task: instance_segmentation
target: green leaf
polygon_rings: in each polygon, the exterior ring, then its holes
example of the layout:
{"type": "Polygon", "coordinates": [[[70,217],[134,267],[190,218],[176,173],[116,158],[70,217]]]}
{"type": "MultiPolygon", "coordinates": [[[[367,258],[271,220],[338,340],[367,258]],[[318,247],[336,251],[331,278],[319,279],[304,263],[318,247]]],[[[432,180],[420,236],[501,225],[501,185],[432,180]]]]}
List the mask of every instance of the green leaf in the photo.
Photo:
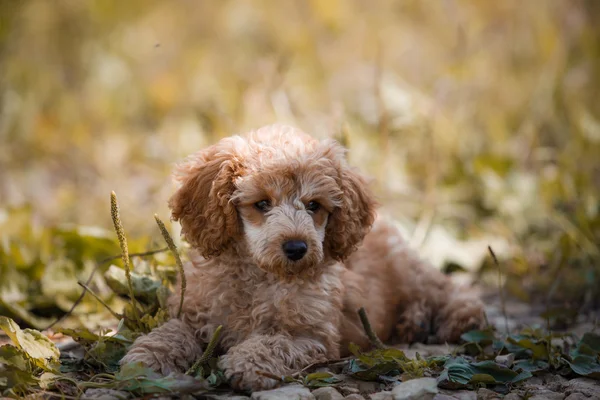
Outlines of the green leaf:
{"type": "Polygon", "coordinates": [[[548,347],[546,342],[527,337],[520,335],[515,335],[513,336],[508,336],[507,341],[511,344],[520,347],[527,350],[530,350],[534,359],[549,360],[548,347]]]}
{"type": "Polygon", "coordinates": [[[600,335],[595,333],[589,332],[584,334],[580,341],[577,344],[576,348],[573,351],[571,355],[575,357],[579,355],[586,355],[594,357],[600,355],[600,335]]]}
{"type": "Polygon", "coordinates": [[[489,384],[502,384],[515,383],[533,376],[527,370],[520,374],[504,366],[491,361],[485,361],[474,363],[469,363],[461,357],[447,362],[444,370],[438,381],[441,387],[452,388],[462,388],[482,383],[489,384]]]}
{"type": "Polygon", "coordinates": [[[14,391],[15,389],[24,390],[28,387],[38,384],[38,379],[33,375],[29,372],[20,370],[16,368],[9,368],[2,370],[2,375],[0,378],[0,389],[5,389],[3,390],[11,389],[14,391]]]}
{"type": "Polygon", "coordinates": [[[487,374],[479,374],[475,373],[477,374],[472,375],[470,379],[469,383],[473,383],[478,384],[476,383],[492,384],[496,384],[497,382],[495,378],[491,375],[487,374]]]}
{"type": "Polygon", "coordinates": [[[476,343],[482,346],[486,346],[493,343],[495,339],[495,335],[493,329],[487,329],[485,330],[475,330],[464,333],[461,337],[462,340],[468,343],[476,343]]]}
{"type": "Polygon", "coordinates": [[[92,343],[100,340],[100,336],[86,329],[75,329],[61,328],[57,330],[57,331],[65,335],[69,336],[79,343],[92,343]]]}
{"type": "MultiPolygon", "coordinates": [[[[157,290],[162,286],[160,281],[155,280],[150,277],[131,272],[131,276],[132,284],[135,297],[149,304],[153,304],[158,302],[157,295],[157,290]]],[[[123,296],[129,296],[129,291],[125,271],[115,265],[111,265],[104,275],[106,281],[109,287],[116,293],[123,296]]]]}
{"type": "Polygon", "coordinates": [[[167,393],[171,392],[186,393],[196,392],[208,388],[208,384],[202,380],[197,379],[191,376],[179,373],[173,373],[165,377],[153,371],[139,363],[132,363],[124,366],[115,376],[116,380],[121,382],[120,388],[124,390],[131,391],[138,393],[167,393]]]}
{"type": "Polygon", "coordinates": [[[304,379],[304,384],[312,388],[329,386],[339,382],[341,380],[334,375],[328,372],[316,372],[307,375],[304,379]]]}
{"type": "Polygon", "coordinates": [[[32,372],[32,368],[31,364],[28,359],[27,353],[23,350],[15,346],[6,344],[0,347],[0,364],[4,364],[18,369],[23,371],[27,371],[32,372]]]}
{"type": "Polygon", "coordinates": [[[305,379],[306,382],[309,382],[313,380],[317,380],[329,378],[333,377],[333,374],[326,372],[316,372],[314,373],[308,374],[305,379]]]}
{"type": "Polygon", "coordinates": [[[596,379],[600,379],[600,364],[598,363],[596,358],[585,355],[579,355],[572,360],[569,364],[571,368],[576,374],[587,377],[596,379]]]}
{"type": "Polygon", "coordinates": [[[11,319],[0,315],[0,328],[6,333],[17,348],[21,349],[31,358],[35,365],[45,370],[51,371],[56,370],[60,353],[54,344],[48,338],[38,331],[30,329],[21,330],[19,326],[11,319]]]}
{"type": "Polygon", "coordinates": [[[547,362],[540,360],[524,359],[526,360],[519,360],[514,363],[514,369],[520,369],[523,371],[527,371],[533,373],[549,370],[549,365],[547,362]]]}

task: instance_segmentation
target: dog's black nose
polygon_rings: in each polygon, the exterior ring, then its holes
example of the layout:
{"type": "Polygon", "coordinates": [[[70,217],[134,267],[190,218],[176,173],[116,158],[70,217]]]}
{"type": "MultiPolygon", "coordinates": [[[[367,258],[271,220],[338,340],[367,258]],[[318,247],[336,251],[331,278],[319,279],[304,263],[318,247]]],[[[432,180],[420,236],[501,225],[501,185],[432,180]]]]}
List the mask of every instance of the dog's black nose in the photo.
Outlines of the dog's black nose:
{"type": "Polygon", "coordinates": [[[303,258],[307,251],[307,243],[303,241],[299,240],[292,240],[285,242],[282,246],[284,252],[289,259],[293,261],[297,261],[303,258]]]}

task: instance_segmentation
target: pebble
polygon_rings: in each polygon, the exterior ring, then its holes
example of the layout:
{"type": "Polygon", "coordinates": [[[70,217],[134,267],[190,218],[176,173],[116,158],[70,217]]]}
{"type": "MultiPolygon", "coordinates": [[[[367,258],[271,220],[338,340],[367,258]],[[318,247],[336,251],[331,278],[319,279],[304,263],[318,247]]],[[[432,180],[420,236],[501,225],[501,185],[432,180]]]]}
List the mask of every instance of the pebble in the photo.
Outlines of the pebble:
{"type": "Polygon", "coordinates": [[[351,394],[345,397],[344,396],[344,400],[365,400],[365,399],[362,395],[358,394],[351,394]]]}
{"type": "Polygon", "coordinates": [[[315,400],[315,396],[311,393],[309,389],[302,386],[296,385],[289,385],[274,389],[265,391],[261,391],[252,393],[251,398],[253,400],[277,400],[281,399],[296,400],[315,400]]]}
{"type": "Polygon", "coordinates": [[[541,390],[537,390],[531,393],[531,394],[528,398],[528,400],[564,400],[565,398],[565,394],[561,393],[557,393],[549,390],[543,389],[541,390]]]}
{"type": "Polygon", "coordinates": [[[399,385],[395,386],[392,392],[394,400],[432,400],[438,392],[437,381],[435,378],[419,378],[400,383],[399,385]]]}
{"type": "Polygon", "coordinates": [[[600,399],[600,381],[595,380],[588,378],[577,378],[566,382],[563,386],[566,394],[569,395],[576,393],[580,393],[588,397],[596,399],[600,399]]]}
{"type": "Polygon", "coordinates": [[[344,396],[338,392],[335,388],[331,387],[322,387],[313,391],[312,393],[316,400],[343,400],[344,396]]]}
{"type": "Polygon", "coordinates": [[[477,391],[477,400],[492,400],[501,399],[501,396],[497,393],[489,389],[483,388],[482,388],[477,391]]]}
{"type": "Polygon", "coordinates": [[[130,398],[130,393],[128,392],[111,389],[97,388],[91,388],[87,389],[81,398],[85,400],[124,400],[130,398]]]}
{"type": "Polygon", "coordinates": [[[392,392],[386,391],[381,391],[383,392],[375,393],[370,395],[370,400],[394,400],[394,398],[392,394],[392,392]]]}
{"type": "Polygon", "coordinates": [[[574,393],[565,398],[565,400],[587,400],[591,398],[589,397],[588,397],[581,393],[574,393]]]}

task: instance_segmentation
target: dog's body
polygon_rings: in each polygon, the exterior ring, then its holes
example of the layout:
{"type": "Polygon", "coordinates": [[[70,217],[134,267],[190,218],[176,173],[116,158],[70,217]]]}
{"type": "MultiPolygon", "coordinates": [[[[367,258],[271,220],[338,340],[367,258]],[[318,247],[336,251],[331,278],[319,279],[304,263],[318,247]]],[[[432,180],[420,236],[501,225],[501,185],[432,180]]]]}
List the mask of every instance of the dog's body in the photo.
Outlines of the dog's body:
{"type": "MultiPolygon", "coordinates": [[[[458,290],[443,274],[420,261],[406,245],[398,232],[391,224],[375,219],[375,202],[363,178],[347,165],[342,147],[331,141],[320,142],[293,128],[271,125],[242,137],[227,138],[192,157],[179,167],[176,177],[182,186],[170,201],[173,217],[182,223],[183,233],[193,248],[186,271],[187,290],[181,319],[173,319],[135,342],[122,363],[139,361],[163,373],[186,369],[199,357],[217,326],[223,325],[221,367],[234,387],[254,390],[273,387],[278,382],[255,373],[258,369],[279,376],[289,374],[311,363],[339,357],[346,352],[350,341],[367,348],[368,342],[356,312],[364,306],[374,330],[383,341],[408,342],[426,340],[430,334],[438,341],[456,341],[464,331],[480,326],[484,318],[482,304],[475,296],[458,290]]],[[[170,315],[176,315],[180,298],[174,296],[170,301],[170,315]]]]}

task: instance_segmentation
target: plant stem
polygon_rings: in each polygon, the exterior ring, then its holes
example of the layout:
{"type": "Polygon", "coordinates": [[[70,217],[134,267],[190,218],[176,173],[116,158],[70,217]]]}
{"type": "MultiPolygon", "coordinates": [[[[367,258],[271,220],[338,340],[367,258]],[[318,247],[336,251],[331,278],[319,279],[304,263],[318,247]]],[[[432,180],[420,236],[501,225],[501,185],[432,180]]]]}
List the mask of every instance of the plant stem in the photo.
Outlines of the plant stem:
{"type": "Polygon", "coordinates": [[[140,320],[136,303],[131,276],[131,268],[127,243],[122,223],[120,217],[119,208],[115,191],[111,192],[111,214],[114,226],[122,252],[122,259],[124,264],[129,292],[136,321],[140,320]]]}
{"type": "Polygon", "coordinates": [[[371,325],[369,321],[364,307],[361,307],[358,311],[359,316],[364,329],[367,335],[372,346],[378,349],[382,349],[387,348],[381,341],[373,330],[371,325]]]}
{"type": "Polygon", "coordinates": [[[81,286],[99,302],[117,319],[119,320],[123,318],[124,317],[117,313],[113,310],[97,295],[85,284],[79,281],[78,280],[78,284],[81,286]]]}
{"type": "Polygon", "coordinates": [[[505,299],[504,286],[502,283],[502,272],[500,264],[494,252],[490,246],[488,246],[488,250],[498,270],[498,284],[499,292],[501,303],[501,308],[504,319],[505,325],[505,333],[509,335],[508,317],[506,311],[506,304],[505,299]]]}
{"type": "Polygon", "coordinates": [[[183,264],[179,255],[178,250],[172,238],[161,219],[160,219],[156,213],[154,216],[162,235],[166,242],[170,250],[173,254],[176,260],[177,265],[179,270],[181,279],[180,299],[179,310],[178,308],[177,318],[180,318],[182,311],[187,282],[186,283],[186,279],[183,264]]]}
{"type": "Polygon", "coordinates": [[[216,329],[212,336],[210,341],[201,357],[200,357],[186,373],[188,375],[195,375],[199,367],[206,363],[212,357],[217,345],[220,338],[221,331],[222,329],[222,325],[219,325],[216,329]]]}

